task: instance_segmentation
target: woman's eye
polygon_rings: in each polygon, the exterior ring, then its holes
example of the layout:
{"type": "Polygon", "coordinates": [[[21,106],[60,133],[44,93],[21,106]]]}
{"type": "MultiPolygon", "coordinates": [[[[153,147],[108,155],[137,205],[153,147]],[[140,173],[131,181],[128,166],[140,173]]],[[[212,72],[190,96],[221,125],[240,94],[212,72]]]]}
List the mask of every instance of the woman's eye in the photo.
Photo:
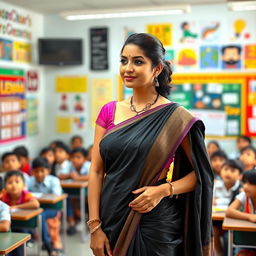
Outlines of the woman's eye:
{"type": "Polygon", "coordinates": [[[140,60],[135,60],[135,64],[138,64],[139,65],[144,63],[140,60]]]}
{"type": "Polygon", "coordinates": [[[124,59],[121,59],[120,62],[122,64],[126,64],[128,62],[124,59]]]}

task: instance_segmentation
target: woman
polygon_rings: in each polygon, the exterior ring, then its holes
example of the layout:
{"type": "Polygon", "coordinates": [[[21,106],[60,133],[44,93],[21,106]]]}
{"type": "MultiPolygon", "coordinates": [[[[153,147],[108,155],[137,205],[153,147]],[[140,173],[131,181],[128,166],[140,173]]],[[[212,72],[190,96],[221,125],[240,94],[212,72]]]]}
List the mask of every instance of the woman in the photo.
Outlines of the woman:
{"type": "Polygon", "coordinates": [[[141,33],[131,35],[126,41],[121,51],[120,74],[126,86],[133,89],[133,96],[129,99],[119,102],[114,101],[104,105],[96,121],[95,136],[91,167],[89,177],[89,219],[88,223],[91,234],[91,247],[95,256],[112,255],[116,256],[189,255],[210,255],[212,186],[213,176],[208,160],[203,138],[204,134],[203,124],[182,107],[166,98],[170,91],[171,71],[169,64],[164,59],[165,51],[160,41],[151,35],[141,33]],[[174,168],[172,181],[166,182],[166,177],[170,164],[174,160],[174,168]]]}

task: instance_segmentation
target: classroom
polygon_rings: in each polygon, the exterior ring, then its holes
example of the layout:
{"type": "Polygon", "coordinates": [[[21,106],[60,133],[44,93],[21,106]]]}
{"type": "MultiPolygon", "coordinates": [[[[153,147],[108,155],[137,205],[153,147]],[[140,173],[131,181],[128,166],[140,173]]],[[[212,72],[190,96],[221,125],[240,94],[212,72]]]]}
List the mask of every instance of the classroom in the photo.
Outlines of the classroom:
{"type": "Polygon", "coordinates": [[[0,0],[0,255],[17,256],[57,256],[96,255],[133,256],[174,255],[256,256],[256,5],[256,1],[222,0],[161,0],[121,1],[115,0],[95,1],[83,0],[63,1],[0,0]],[[153,215],[163,217],[171,199],[169,214],[176,217],[181,210],[180,219],[169,220],[181,228],[172,240],[167,235],[173,227],[166,220],[158,225],[153,215]],[[151,196],[142,208],[142,199],[147,193],[151,196]],[[155,245],[156,239],[169,245],[155,245]],[[159,235],[166,227],[166,237],[159,235]],[[193,215],[192,224],[186,218],[193,215]],[[104,248],[98,248],[98,241],[104,248]],[[150,230],[146,224],[150,220],[150,230]],[[175,207],[175,214],[170,211],[175,207]]]}

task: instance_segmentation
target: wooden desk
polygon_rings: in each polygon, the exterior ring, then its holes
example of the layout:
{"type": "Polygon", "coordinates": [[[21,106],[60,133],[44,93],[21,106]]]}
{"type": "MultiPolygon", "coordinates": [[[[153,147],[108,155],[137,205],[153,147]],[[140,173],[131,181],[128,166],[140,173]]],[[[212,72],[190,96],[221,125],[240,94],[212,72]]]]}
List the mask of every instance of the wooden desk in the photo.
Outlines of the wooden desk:
{"type": "Polygon", "coordinates": [[[41,214],[43,211],[44,210],[40,208],[38,209],[18,209],[13,212],[11,212],[11,220],[12,220],[11,224],[13,227],[20,228],[37,228],[38,232],[38,255],[41,255],[42,237],[42,225],[41,214]]]}
{"type": "Polygon", "coordinates": [[[223,221],[225,217],[225,212],[223,211],[213,211],[212,214],[212,220],[217,221],[223,221]]]}
{"type": "Polygon", "coordinates": [[[38,197],[36,192],[34,195],[36,195],[35,196],[39,202],[41,207],[44,209],[49,209],[62,210],[62,216],[63,234],[64,240],[63,245],[63,249],[65,253],[65,250],[67,242],[66,233],[67,227],[66,223],[67,219],[67,207],[66,200],[68,196],[67,194],[56,195],[54,194],[43,194],[39,196],[38,197]],[[62,204],[61,206],[61,202],[63,202],[62,204]]]}
{"type": "Polygon", "coordinates": [[[20,246],[25,245],[23,246],[24,250],[24,256],[26,256],[26,247],[25,243],[32,238],[30,234],[20,233],[5,232],[1,232],[0,235],[0,255],[4,255],[12,251],[20,246]]]}
{"type": "MultiPolygon", "coordinates": [[[[233,255],[233,231],[241,231],[256,232],[256,223],[253,223],[248,221],[236,219],[225,217],[223,224],[223,226],[222,226],[224,230],[228,230],[228,255],[231,256],[233,255]]],[[[256,248],[256,246],[251,245],[250,248],[256,248]]],[[[245,247],[247,246],[242,246],[245,247]]]]}
{"type": "Polygon", "coordinates": [[[83,242],[87,240],[86,237],[86,230],[85,207],[85,188],[89,187],[88,186],[88,182],[86,181],[79,181],[67,180],[63,180],[62,182],[61,180],[61,185],[65,193],[66,193],[71,196],[80,197],[80,204],[82,231],[82,240],[83,242]]]}

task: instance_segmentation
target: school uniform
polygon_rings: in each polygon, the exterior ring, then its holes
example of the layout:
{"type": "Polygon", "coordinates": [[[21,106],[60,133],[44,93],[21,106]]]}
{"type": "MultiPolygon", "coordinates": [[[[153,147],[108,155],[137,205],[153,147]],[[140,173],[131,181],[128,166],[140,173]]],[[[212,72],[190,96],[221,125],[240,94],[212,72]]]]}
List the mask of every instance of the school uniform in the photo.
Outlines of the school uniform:
{"type": "Polygon", "coordinates": [[[10,223],[11,219],[10,214],[10,209],[8,205],[0,200],[0,222],[5,221],[9,221],[10,223]]]}
{"type": "Polygon", "coordinates": [[[58,162],[55,166],[55,173],[58,177],[61,174],[68,174],[70,173],[71,163],[69,160],[65,160],[64,162],[60,164],[58,162]]]}

